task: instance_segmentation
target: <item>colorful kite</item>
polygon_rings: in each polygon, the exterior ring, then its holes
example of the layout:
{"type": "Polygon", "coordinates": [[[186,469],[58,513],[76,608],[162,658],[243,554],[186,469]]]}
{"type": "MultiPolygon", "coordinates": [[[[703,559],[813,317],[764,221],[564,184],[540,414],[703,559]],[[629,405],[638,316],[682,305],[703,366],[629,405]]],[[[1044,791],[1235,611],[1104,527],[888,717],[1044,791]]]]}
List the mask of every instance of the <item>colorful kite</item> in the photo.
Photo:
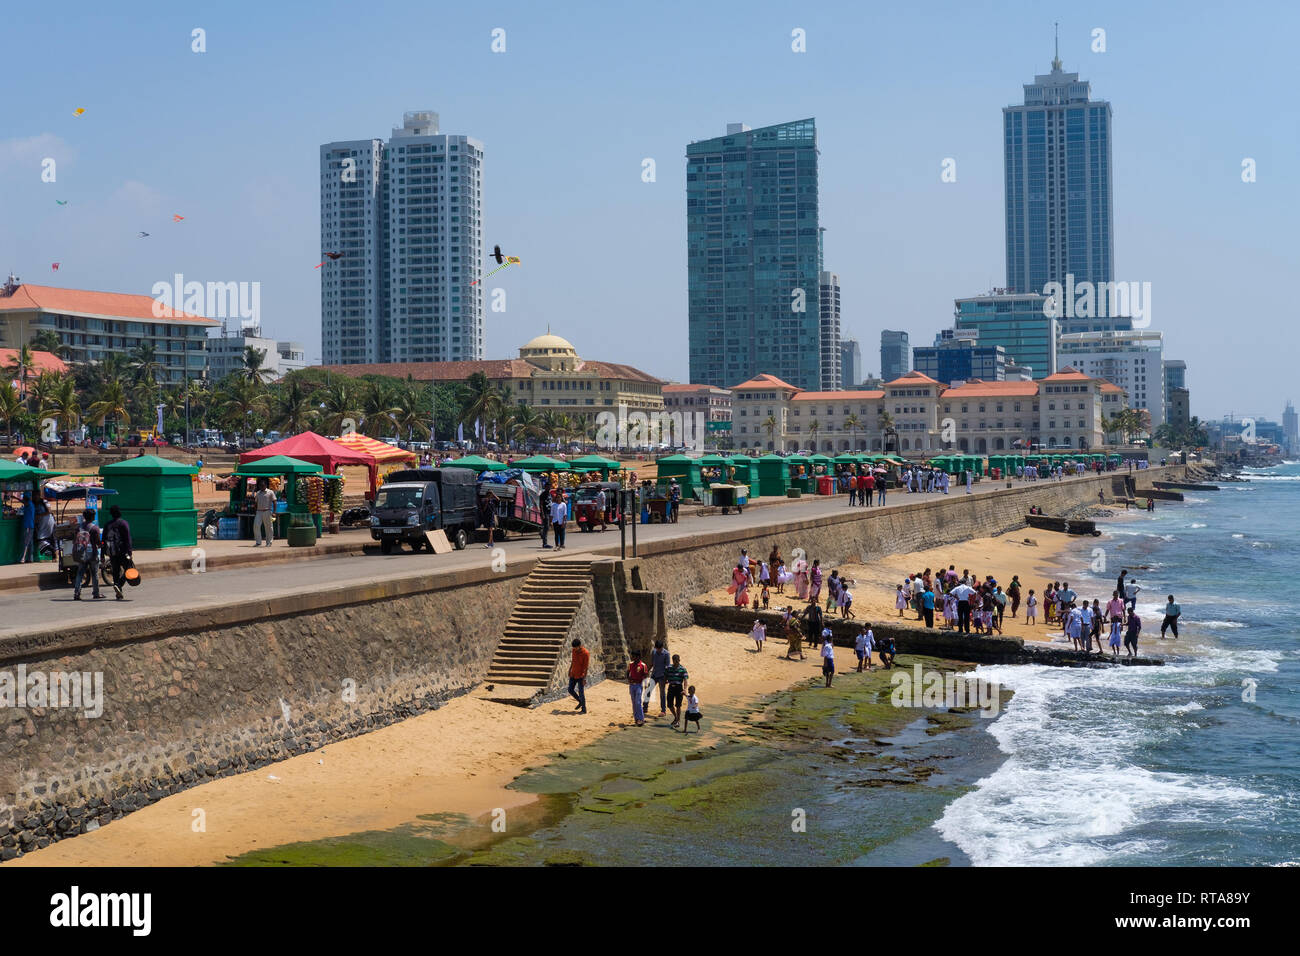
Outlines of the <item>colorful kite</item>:
{"type": "Polygon", "coordinates": [[[52,270],[57,272],[60,266],[60,262],[56,262],[52,263],[52,270]]]}
{"type": "Polygon", "coordinates": [[[84,108],[78,108],[74,110],[74,115],[77,116],[84,114],[85,110],[84,108]]]}
{"type": "Polygon", "coordinates": [[[173,214],[173,222],[178,222],[183,221],[185,217],[178,215],[173,214]]]}
{"type": "Polygon", "coordinates": [[[61,200],[56,200],[57,205],[67,205],[67,201],[61,200]]]}

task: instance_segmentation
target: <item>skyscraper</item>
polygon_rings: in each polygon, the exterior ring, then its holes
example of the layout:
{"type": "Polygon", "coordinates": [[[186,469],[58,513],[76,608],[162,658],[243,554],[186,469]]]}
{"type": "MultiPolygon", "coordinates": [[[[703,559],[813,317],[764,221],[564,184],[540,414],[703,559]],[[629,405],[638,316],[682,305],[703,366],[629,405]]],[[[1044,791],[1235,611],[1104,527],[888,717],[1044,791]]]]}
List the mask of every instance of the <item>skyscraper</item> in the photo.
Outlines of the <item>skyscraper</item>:
{"type": "Polygon", "coordinates": [[[820,274],[820,339],[821,361],[821,391],[840,390],[843,380],[841,362],[841,308],[839,275],[823,270],[820,274]]]}
{"type": "Polygon", "coordinates": [[[742,124],[728,124],[727,135],[687,145],[687,212],[689,360],[690,381],[729,388],[765,372],[806,390],[822,387],[822,340],[820,306],[821,241],[818,206],[818,153],[815,122],[812,118],[752,130],[742,124]]]}
{"type": "Polygon", "coordinates": [[[1111,108],[1109,102],[1090,99],[1090,84],[1073,73],[1063,72],[1058,49],[1049,74],[1036,76],[1033,84],[1024,84],[1024,104],[1004,107],[1005,197],[1007,288],[1016,293],[1043,293],[1049,281],[1065,283],[1067,274],[1073,274],[1075,282],[1112,282],[1114,273],[1111,156],[1111,108]]]}
{"type": "Polygon", "coordinates": [[[881,378],[887,383],[897,379],[911,370],[911,356],[908,333],[904,331],[883,330],[881,334],[880,356],[881,368],[881,378]]]}
{"type": "Polygon", "coordinates": [[[864,375],[860,345],[856,339],[840,338],[840,349],[841,388],[852,389],[863,381],[864,375]]]}
{"type": "Polygon", "coordinates": [[[320,146],[322,251],[344,253],[340,259],[326,259],[321,267],[322,355],[324,364],[476,360],[484,355],[483,286],[469,284],[482,276],[482,143],[468,136],[438,133],[438,115],[430,111],[408,112],[387,143],[377,139],[336,142],[320,146]]]}

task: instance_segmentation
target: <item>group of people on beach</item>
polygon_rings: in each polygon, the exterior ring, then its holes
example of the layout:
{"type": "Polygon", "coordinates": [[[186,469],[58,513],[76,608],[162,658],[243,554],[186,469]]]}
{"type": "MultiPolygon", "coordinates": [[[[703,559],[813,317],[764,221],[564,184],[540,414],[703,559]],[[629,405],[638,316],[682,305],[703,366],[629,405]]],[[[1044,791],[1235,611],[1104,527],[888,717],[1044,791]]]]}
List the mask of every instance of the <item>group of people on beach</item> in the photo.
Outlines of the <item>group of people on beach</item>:
{"type": "MultiPolygon", "coordinates": [[[[693,722],[699,731],[702,716],[695,685],[688,683],[689,675],[678,654],[670,655],[663,640],[655,640],[649,664],[645,663],[640,652],[632,650],[626,672],[635,726],[645,726],[646,712],[656,688],[659,696],[659,717],[672,716],[671,727],[675,729],[681,725],[684,734],[693,722]]],[[[571,643],[568,695],[576,701],[575,712],[587,714],[585,690],[590,664],[590,653],[579,638],[574,638],[571,643]]]]}

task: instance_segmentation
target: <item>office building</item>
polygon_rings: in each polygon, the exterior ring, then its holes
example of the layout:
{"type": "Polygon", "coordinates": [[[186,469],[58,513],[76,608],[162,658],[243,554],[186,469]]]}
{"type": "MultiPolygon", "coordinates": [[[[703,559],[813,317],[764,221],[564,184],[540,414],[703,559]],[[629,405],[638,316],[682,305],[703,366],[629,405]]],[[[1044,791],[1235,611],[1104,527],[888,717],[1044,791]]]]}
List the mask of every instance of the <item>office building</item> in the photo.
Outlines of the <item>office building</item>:
{"type": "Polygon", "coordinates": [[[865,376],[863,370],[860,345],[857,340],[842,338],[840,344],[840,358],[841,388],[851,388],[860,385],[865,376]]]}
{"type": "Polygon", "coordinates": [[[1003,346],[983,345],[979,342],[977,330],[964,330],[944,329],[936,336],[934,345],[913,347],[912,368],[948,386],[971,379],[979,379],[986,382],[1006,380],[1006,355],[1003,346]]]}
{"type": "Polygon", "coordinates": [[[1091,376],[1109,381],[1122,388],[1128,396],[1132,409],[1146,409],[1150,416],[1152,430],[1165,422],[1165,393],[1163,351],[1163,333],[1154,330],[1145,329],[1123,332],[1075,333],[1058,337],[1060,360],[1091,376]]]}
{"type": "Polygon", "coordinates": [[[995,289],[985,295],[955,299],[954,332],[976,331],[981,346],[1002,346],[1007,364],[1031,367],[1033,379],[1042,379],[1056,372],[1058,321],[1045,312],[1046,297],[1036,293],[1014,293],[1004,289],[995,289]]]}
{"type": "Polygon", "coordinates": [[[1049,74],[1035,76],[1034,83],[1024,85],[1024,103],[1003,108],[1007,288],[1016,293],[1043,293],[1049,281],[1065,283],[1068,274],[1076,281],[1105,282],[1113,280],[1113,230],[1111,108],[1108,102],[1091,99],[1090,83],[1063,71],[1058,49],[1049,74]]]}
{"type": "Polygon", "coordinates": [[[1172,391],[1176,388],[1187,388],[1186,374],[1187,366],[1186,361],[1173,359],[1165,359],[1163,363],[1166,405],[1166,421],[1173,422],[1169,417],[1169,410],[1172,406],[1172,391]]]}
{"type": "Polygon", "coordinates": [[[822,249],[818,207],[818,153],[815,120],[807,119],[756,129],[729,123],[726,135],[692,143],[686,148],[689,364],[691,382],[727,387],[749,379],[764,370],[804,388],[821,387],[823,354],[820,300],[822,249]]]}
{"type": "Polygon", "coordinates": [[[1179,428],[1186,427],[1190,424],[1190,391],[1184,387],[1175,387],[1167,390],[1166,420],[1169,425],[1179,428]]]}
{"type": "Polygon", "coordinates": [[[323,253],[342,253],[338,258],[324,257],[321,267],[322,352],[325,364],[476,360],[484,354],[484,292],[482,283],[470,284],[483,277],[483,143],[468,136],[439,133],[438,114],[428,111],[409,111],[386,143],[378,139],[334,142],[320,146],[321,245],[323,253]]]}
{"type": "Polygon", "coordinates": [[[881,334],[880,355],[881,370],[880,377],[886,382],[892,381],[911,371],[911,356],[908,333],[904,331],[883,330],[881,334]]]}
{"type": "Polygon", "coordinates": [[[837,390],[844,386],[841,362],[841,308],[839,275],[834,273],[822,270],[819,281],[820,311],[821,389],[826,391],[837,390]]]}
{"type": "Polygon", "coordinates": [[[206,342],[208,357],[208,378],[215,382],[220,381],[232,373],[245,371],[245,349],[250,347],[263,353],[261,368],[267,372],[262,381],[274,381],[289,372],[306,367],[305,347],[302,343],[276,340],[263,336],[260,327],[248,327],[233,333],[209,337],[206,342]]]}

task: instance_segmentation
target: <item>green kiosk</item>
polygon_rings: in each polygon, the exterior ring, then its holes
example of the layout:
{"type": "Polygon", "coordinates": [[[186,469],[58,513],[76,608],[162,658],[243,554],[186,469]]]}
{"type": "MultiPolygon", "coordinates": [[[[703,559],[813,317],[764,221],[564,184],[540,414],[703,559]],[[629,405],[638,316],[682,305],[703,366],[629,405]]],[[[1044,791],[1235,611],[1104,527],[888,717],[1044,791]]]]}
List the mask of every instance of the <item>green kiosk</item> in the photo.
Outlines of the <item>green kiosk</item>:
{"type": "Polygon", "coordinates": [[[784,457],[770,453],[751,461],[751,473],[756,474],[758,480],[751,485],[752,497],[764,496],[777,497],[785,497],[790,486],[789,471],[784,457]]]}
{"type": "MultiPolygon", "coordinates": [[[[55,472],[30,467],[10,461],[0,461],[0,564],[18,564],[22,557],[24,495],[32,495],[33,503],[45,479],[66,475],[66,472],[55,472]]],[[[36,545],[34,528],[33,549],[36,545]]]]}
{"type": "Polygon", "coordinates": [[[197,543],[197,512],[194,504],[192,478],[198,472],[197,468],[154,455],[145,455],[102,466],[98,469],[106,489],[117,490],[118,496],[114,502],[121,510],[123,518],[129,523],[134,547],[145,550],[152,550],[183,546],[192,547],[197,543]]]}
{"type": "Polygon", "coordinates": [[[656,484],[662,490],[666,488],[670,479],[676,478],[680,486],[683,499],[703,500],[704,491],[700,468],[700,460],[687,456],[678,454],[666,456],[656,461],[656,484]]]}
{"type": "Polygon", "coordinates": [[[311,513],[308,505],[298,501],[297,486],[298,479],[307,476],[315,476],[327,480],[338,480],[339,476],[325,474],[321,465],[282,455],[278,455],[241,464],[233,476],[236,480],[225,515],[219,523],[219,537],[253,539],[254,495],[258,478],[280,477],[284,479],[276,509],[274,531],[277,539],[285,538],[291,546],[313,546],[322,529],[320,515],[311,513]],[[233,533],[226,534],[227,526],[233,533]]]}

